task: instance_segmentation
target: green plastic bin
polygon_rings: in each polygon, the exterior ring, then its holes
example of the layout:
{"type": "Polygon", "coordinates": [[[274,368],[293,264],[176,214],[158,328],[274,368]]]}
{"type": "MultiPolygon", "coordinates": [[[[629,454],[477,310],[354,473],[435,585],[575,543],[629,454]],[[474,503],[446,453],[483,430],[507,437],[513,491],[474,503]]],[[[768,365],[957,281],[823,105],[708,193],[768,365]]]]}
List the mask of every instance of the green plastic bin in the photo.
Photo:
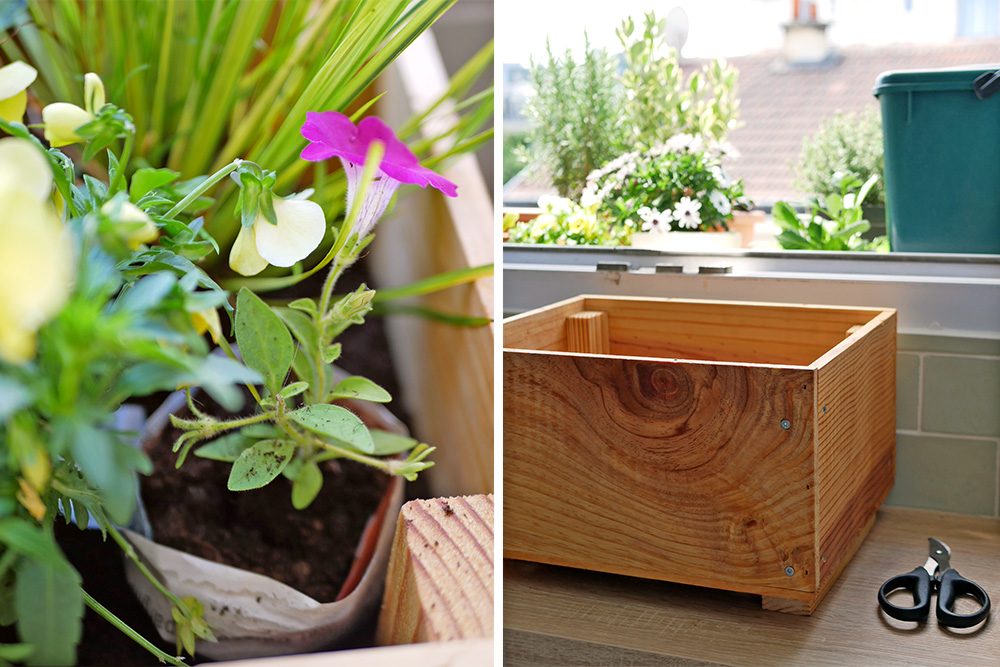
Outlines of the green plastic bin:
{"type": "Polygon", "coordinates": [[[883,127],[886,203],[891,249],[899,252],[1000,253],[1000,94],[990,94],[995,86],[977,93],[973,84],[978,78],[981,84],[999,69],[999,65],[991,67],[886,72],[878,76],[873,93],[880,101],[883,127]]]}

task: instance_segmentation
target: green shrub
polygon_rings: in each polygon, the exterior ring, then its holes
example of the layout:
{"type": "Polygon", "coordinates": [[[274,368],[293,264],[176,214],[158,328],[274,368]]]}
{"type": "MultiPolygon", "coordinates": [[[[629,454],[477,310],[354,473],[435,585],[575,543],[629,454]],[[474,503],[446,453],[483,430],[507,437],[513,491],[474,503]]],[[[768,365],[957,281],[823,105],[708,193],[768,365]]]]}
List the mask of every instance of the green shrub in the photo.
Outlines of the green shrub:
{"type": "Polygon", "coordinates": [[[582,192],[587,175],[613,158],[620,149],[619,108],[613,60],[603,49],[591,49],[585,33],[585,54],[582,63],[576,63],[568,50],[561,58],[555,57],[547,43],[547,62],[542,64],[530,63],[535,92],[527,104],[527,113],[533,124],[530,134],[530,160],[534,168],[540,168],[550,174],[553,184],[561,196],[578,198],[582,192]]]}
{"type": "Polygon", "coordinates": [[[884,168],[881,117],[879,110],[872,105],[859,114],[838,113],[821,121],[818,131],[805,139],[799,161],[795,167],[795,187],[803,192],[823,197],[840,194],[842,180],[848,177],[859,182],[865,182],[872,176],[878,176],[879,180],[865,199],[864,204],[884,206],[884,168]]]}
{"type": "Polygon", "coordinates": [[[526,165],[524,155],[527,150],[528,142],[528,133],[524,132],[504,132],[502,152],[503,165],[503,183],[507,183],[514,176],[526,165]]]}
{"type": "Polygon", "coordinates": [[[626,137],[630,144],[645,148],[664,143],[674,136],[682,133],[707,136],[719,141],[723,141],[729,131],[736,128],[739,106],[737,91],[738,70],[717,59],[691,74],[685,82],[676,49],[666,46],[665,35],[666,20],[657,20],[654,12],[646,13],[643,31],[633,36],[635,25],[631,18],[626,19],[616,33],[623,46],[626,68],[621,79],[624,86],[624,114],[628,130],[626,137]]]}

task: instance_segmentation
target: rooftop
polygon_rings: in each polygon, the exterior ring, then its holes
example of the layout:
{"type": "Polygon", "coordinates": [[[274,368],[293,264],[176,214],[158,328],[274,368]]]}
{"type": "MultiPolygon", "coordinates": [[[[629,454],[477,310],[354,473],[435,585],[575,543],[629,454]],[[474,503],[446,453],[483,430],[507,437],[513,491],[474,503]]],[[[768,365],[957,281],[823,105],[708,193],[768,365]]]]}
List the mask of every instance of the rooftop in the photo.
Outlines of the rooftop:
{"type": "MultiPolygon", "coordinates": [[[[731,166],[731,175],[744,179],[748,196],[759,205],[768,206],[778,199],[797,200],[806,195],[793,187],[792,165],[798,160],[804,138],[816,132],[821,120],[838,112],[861,112],[866,106],[879,104],[872,91],[880,73],[896,70],[916,70],[984,65],[1000,68],[1000,39],[967,39],[941,44],[866,46],[841,47],[827,63],[819,66],[791,66],[780,62],[777,50],[728,59],[739,69],[740,121],[744,124],[730,134],[729,140],[742,154],[731,166]]],[[[537,201],[538,195],[553,191],[547,178],[541,175],[513,179],[504,189],[504,202],[521,203],[537,201]]],[[[705,60],[687,60],[683,65],[686,71],[699,68],[705,60]]]]}

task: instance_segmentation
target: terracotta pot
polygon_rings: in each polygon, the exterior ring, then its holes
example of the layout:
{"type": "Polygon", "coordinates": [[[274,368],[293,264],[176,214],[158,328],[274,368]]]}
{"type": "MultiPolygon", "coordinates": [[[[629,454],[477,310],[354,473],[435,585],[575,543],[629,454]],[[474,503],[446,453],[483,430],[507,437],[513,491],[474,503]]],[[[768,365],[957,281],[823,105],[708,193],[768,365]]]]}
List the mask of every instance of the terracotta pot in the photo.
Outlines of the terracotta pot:
{"type": "MultiPolygon", "coordinates": [[[[337,600],[329,603],[321,603],[292,587],[265,576],[207,560],[154,542],[134,532],[125,531],[126,536],[147,565],[167,588],[179,597],[194,596],[204,605],[206,619],[219,642],[197,641],[197,653],[213,659],[225,660],[299,653],[334,647],[370,621],[380,602],[397,515],[403,499],[403,479],[394,476],[377,510],[369,521],[355,550],[355,560],[337,600]]],[[[174,626],[169,603],[152,585],[131,561],[126,559],[126,574],[129,582],[163,639],[174,642],[174,626]]],[[[175,392],[147,421],[141,441],[144,447],[157,440],[169,423],[169,416],[185,406],[184,392],[175,392]]],[[[373,417],[382,406],[373,406],[359,415],[370,425],[398,430],[398,421],[382,408],[386,417],[382,420],[373,417]]]]}

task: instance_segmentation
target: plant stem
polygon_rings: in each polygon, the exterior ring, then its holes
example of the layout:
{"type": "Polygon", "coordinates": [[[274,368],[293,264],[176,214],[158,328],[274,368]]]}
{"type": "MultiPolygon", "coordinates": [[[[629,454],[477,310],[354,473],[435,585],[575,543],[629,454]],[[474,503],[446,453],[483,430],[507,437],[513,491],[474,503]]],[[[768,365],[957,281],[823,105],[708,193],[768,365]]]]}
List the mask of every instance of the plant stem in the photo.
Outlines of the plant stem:
{"type": "Polygon", "coordinates": [[[124,179],[124,175],[131,153],[135,135],[135,126],[128,122],[127,129],[128,131],[126,135],[123,149],[114,180],[110,183],[108,191],[112,195],[117,192],[119,183],[124,179]]]}
{"type": "Polygon", "coordinates": [[[143,575],[152,583],[154,587],[170,601],[175,606],[181,610],[187,611],[187,605],[162,584],[140,560],[133,546],[125,539],[114,525],[107,521],[106,528],[108,532],[118,544],[125,554],[138,568],[143,575]]]}
{"type": "Polygon", "coordinates": [[[224,167],[208,178],[180,201],[166,213],[164,217],[173,219],[195,201],[198,197],[239,167],[244,160],[237,159],[225,167],[224,167]]]}
{"type": "Polygon", "coordinates": [[[18,553],[12,549],[7,549],[0,559],[0,580],[2,580],[7,571],[14,565],[18,557],[18,553]]]}
{"type": "Polygon", "coordinates": [[[130,627],[97,601],[85,591],[81,589],[85,603],[89,607],[130,638],[155,656],[161,662],[165,662],[178,667],[186,667],[186,663],[162,651],[130,627]]]}

